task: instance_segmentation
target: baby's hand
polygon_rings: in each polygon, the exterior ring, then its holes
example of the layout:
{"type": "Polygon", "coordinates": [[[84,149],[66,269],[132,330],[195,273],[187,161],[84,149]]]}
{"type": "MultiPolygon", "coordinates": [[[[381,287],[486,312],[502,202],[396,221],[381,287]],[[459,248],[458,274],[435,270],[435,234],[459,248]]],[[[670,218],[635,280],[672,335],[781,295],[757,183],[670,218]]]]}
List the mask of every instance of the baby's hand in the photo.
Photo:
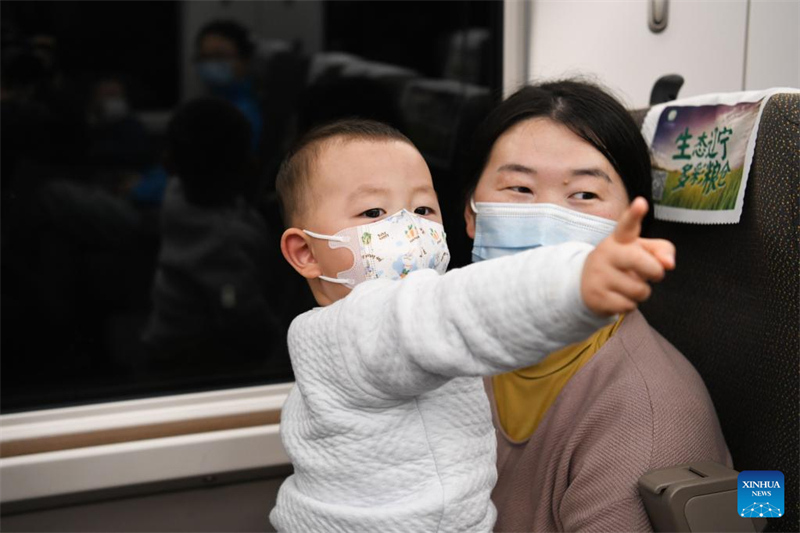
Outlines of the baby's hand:
{"type": "Polygon", "coordinates": [[[671,242],[661,239],[640,239],[641,223],[648,210],[647,201],[641,197],[635,199],[621,217],[613,234],[602,241],[587,257],[582,274],[581,292],[585,305],[596,314],[606,316],[634,310],[639,302],[646,300],[651,293],[650,281],[661,281],[665,275],[665,270],[675,269],[675,247],[671,242]]]}

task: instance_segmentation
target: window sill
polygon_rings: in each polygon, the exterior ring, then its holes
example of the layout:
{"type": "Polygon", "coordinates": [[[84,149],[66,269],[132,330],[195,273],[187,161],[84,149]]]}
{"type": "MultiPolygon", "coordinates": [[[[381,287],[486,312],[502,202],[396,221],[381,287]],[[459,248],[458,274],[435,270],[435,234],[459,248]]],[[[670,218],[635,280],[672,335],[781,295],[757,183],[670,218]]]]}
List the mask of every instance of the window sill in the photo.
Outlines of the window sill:
{"type": "Polygon", "coordinates": [[[280,410],[292,383],[77,407],[0,416],[0,504],[12,502],[167,481],[192,477],[286,465],[290,462],[280,442],[279,429],[280,410]]]}

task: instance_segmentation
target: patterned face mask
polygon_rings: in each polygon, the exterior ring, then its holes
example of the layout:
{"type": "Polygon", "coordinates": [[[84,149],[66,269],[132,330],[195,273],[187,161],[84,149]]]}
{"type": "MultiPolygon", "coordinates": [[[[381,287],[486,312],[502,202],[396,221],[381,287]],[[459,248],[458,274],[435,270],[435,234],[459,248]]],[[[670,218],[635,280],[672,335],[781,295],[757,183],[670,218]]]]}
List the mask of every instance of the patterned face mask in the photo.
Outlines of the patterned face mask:
{"type": "Polygon", "coordinates": [[[374,223],[346,228],[333,235],[325,235],[303,230],[307,234],[314,238],[328,240],[330,248],[347,248],[354,254],[354,265],[349,269],[338,273],[336,277],[318,276],[323,280],[344,285],[352,289],[357,284],[367,280],[380,278],[396,280],[402,279],[412,271],[428,268],[433,269],[441,274],[445,272],[450,259],[443,225],[411,213],[404,209],[394,214],[374,223]]]}

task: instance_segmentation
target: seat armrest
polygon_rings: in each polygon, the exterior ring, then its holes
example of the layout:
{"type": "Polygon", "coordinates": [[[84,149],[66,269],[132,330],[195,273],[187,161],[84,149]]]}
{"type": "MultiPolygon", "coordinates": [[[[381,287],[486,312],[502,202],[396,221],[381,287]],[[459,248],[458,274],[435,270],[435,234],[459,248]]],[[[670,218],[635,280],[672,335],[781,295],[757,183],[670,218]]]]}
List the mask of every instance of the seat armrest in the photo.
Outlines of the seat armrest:
{"type": "Polygon", "coordinates": [[[699,532],[703,531],[760,533],[766,526],[766,518],[742,518],[737,512],[737,471],[715,462],[700,462],[650,471],[639,478],[639,490],[654,531],[689,532],[699,532]]]}

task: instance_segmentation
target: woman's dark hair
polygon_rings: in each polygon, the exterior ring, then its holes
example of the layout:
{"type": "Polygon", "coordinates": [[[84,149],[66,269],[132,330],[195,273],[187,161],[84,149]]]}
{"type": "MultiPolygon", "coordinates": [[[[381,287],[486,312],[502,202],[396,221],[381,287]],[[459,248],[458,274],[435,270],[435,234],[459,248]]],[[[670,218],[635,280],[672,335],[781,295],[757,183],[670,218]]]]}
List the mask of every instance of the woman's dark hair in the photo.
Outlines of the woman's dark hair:
{"type": "Polygon", "coordinates": [[[223,20],[217,20],[207,24],[202,28],[198,34],[194,45],[199,48],[204,37],[210,34],[221,36],[233,42],[236,47],[241,58],[246,59],[250,59],[255,51],[255,46],[250,37],[248,30],[241,25],[233,21],[223,20]]]}
{"type": "MultiPolygon", "coordinates": [[[[651,166],[648,148],[638,128],[628,111],[613,97],[599,87],[590,83],[576,80],[565,80],[523,87],[496,107],[479,127],[475,134],[467,168],[466,201],[470,198],[475,189],[497,139],[516,124],[529,119],[543,117],[564,125],[603,154],[621,177],[630,200],[640,195],[651,201],[651,166]]],[[[652,217],[652,207],[645,222],[646,226],[652,217]]]]}
{"type": "Polygon", "coordinates": [[[168,127],[166,160],[168,172],[176,174],[181,181],[187,200],[192,204],[203,207],[213,207],[231,204],[236,198],[246,195],[252,165],[251,142],[251,130],[249,122],[238,109],[226,101],[214,98],[202,98],[187,103],[177,110],[168,127]]]}

